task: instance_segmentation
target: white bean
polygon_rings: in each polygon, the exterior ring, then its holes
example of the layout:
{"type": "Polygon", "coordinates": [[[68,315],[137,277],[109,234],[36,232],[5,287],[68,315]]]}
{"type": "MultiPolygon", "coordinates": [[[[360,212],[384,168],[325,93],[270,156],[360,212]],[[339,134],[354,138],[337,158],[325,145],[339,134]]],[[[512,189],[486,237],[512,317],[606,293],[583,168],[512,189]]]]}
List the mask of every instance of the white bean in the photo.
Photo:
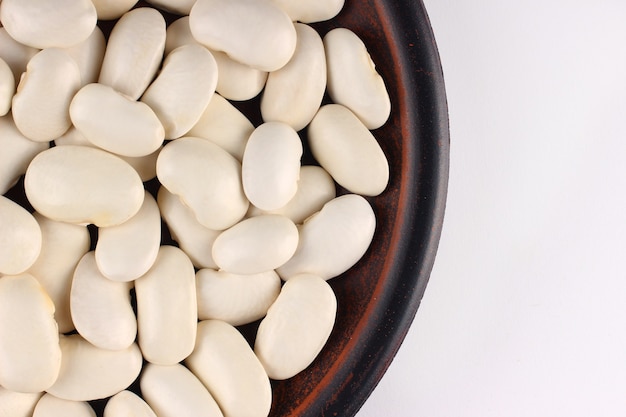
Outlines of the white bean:
{"type": "Polygon", "coordinates": [[[143,182],[146,182],[155,178],[156,176],[156,164],[160,151],[163,147],[159,147],[156,151],[148,155],[137,157],[120,156],[120,158],[127,162],[131,167],[133,167],[140,177],[143,182]]]}
{"type": "Polygon", "coordinates": [[[375,129],[382,126],[389,117],[391,109],[390,99],[383,79],[378,73],[372,60],[362,40],[351,30],[344,28],[336,28],[327,33],[324,39],[328,68],[328,91],[333,102],[344,105],[355,113],[368,129],[375,129]]]}
{"type": "Polygon", "coordinates": [[[243,191],[241,183],[241,164],[225,150],[205,139],[186,137],[169,142],[162,150],[157,161],[157,176],[163,186],[176,195],[193,211],[198,221],[207,228],[215,230],[223,230],[233,225],[243,218],[248,208],[249,203],[243,191]]]}
{"type": "Polygon", "coordinates": [[[167,225],[173,239],[178,243],[180,247],[189,257],[196,268],[217,268],[212,256],[212,247],[215,240],[221,232],[206,228],[198,222],[193,212],[187,206],[183,204],[179,197],[171,193],[164,187],[160,187],[157,197],[157,201],[163,218],[167,225]]]}
{"type": "Polygon", "coordinates": [[[251,99],[257,96],[264,88],[269,74],[267,71],[261,70],[235,60],[225,53],[221,51],[212,51],[217,64],[219,75],[216,91],[229,100],[239,101],[243,101],[251,99]]]}
{"type": "Polygon", "coordinates": [[[0,116],[4,116],[8,113],[10,109],[13,96],[15,94],[16,86],[15,79],[12,70],[6,62],[0,57],[0,116]]]}
{"type": "Polygon", "coordinates": [[[92,143],[88,140],[72,125],[63,135],[55,139],[54,142],[55,146],[59,146],[74,145],[83,146],[98,147],[92,143]]]}
{"type": "Polygon", "coordinates": [[[0,386],[0,415],[14,417],[32,417],[36,405],[43,393],[23,393],[9,390],[0,386]]]}
{"type": "Polygon", "coordinates": [[[162,246],[154,265],[146,274],[135,281],[135,287],[137,303],[138,341],[145,359],[149,362],[164,365],[170,365],[180,362],[190,354],[195,343],[197,323],[197,306],[195,280],[195,273],[192,263],[183,251],[173,246],[162,246]]]}
{"type": "Polygon", "coordinates": [[[35,278],[27,274],[0,277],[0,342],[0,385],[8,390],[35,393],[48,389],[58,377],[61,365],[61,352],[57,327],[53,317],[54,309],[53,303],[35,278]]]}
{"type": "Polygon", "coordinates": [[[327,104],[320,109],[311,123],[308,130],[310,147],[313,155],[322,167],[327,170],[337,183],[351,192],[368,196],[376,196],[384,191],[389,181],[389,165],[386,157],[375,137],[350,110],[340,104],[327,104]]]}
{"type": "Polygon", "coordinates": [[[229,0],[197,0],[190,13],[190,27],[193,35],[197,41],[213,50],[224,52],[237,61],[260,70],[269,72],[279,69],[287,63],[293,54],[296,43],[296,34],[294,26],[288,15],[268,0],[242,0],[234,2],[229,0]]]}
{"type": "Polygon", "coordinates": [[[56,417],[60,416],[67,417],[96,417],[96,414],[92,407],[86,402],[82,401],[73,401],[61,399],[46,393],[38,402],[34,410],[32,417],[56,417]]]}
{"type": "Polygon", "coordinates": [[[267,214],[246,219],[221,233],[214,242],[212,251],[214,260],[221,270],[237,274],[256,274],[275,269],[286,263],[293,255],[298,245],[298,229],[292,221],[281,215],[267,214]]]}
{"type": "Polygon", "coordinates": [[[300,273],[311,273],[326,279],[330,279],[337,276],[351,268],[365,253],[373,238],[376,222],[374,213],[369,203],[361,196],[354,194],[348,194],[336,198],[325,204],[321,211],[307,219],[299,229],[300,239],[298,247],[293,257],[285,264],[276,270],[285,281],[300,273]]]}
{"type": "Polygon", "coordinates": [[[190,11],[192,7],[196,0],[147,0],[147,2],[159,8],[169,12],[181,15],[189,15],[190,11]]]}
{"type": "Polygon", "coordinates": [[[0,153],[0,194],[5,194],[18,181],[19,177],[25,173],[29,164],[36,155],[44,150],[49,148],[49,143],[45,142],[35,142],[25,137],[16,127],[11,114],[0,117],[0,148],[3,150],[0,153]]]}
{"type": "Polygon", "coordinates": [[[140,397],[131,391],[125,390],[118,393],[109,399],[105,407],[103,417],[157,417],[154,412],[146,402],[140,397]]]}
{"type": "Polygon", "coordinates": [[[111,20],[120,18],[124,14],[132,9],[132,8],[139,0],[92,0],[97,12],[98,18],[100,20],[111,20]]]}
{"type": "Polygon", "coordinates": [[[75,329],[71,316],[70,307],[70,292],[75,268],[82,257],[90,250],[90,235],[86,226],[54,221],[43,216],[39,213],[33,213],[39,225],[42,233],[42,245],[40,254],[36,261],[27,271],[37,279],[50,297],[55,306],[54,316],[61,333],[67,333],[75,329]]]}
{"type": "Polygon", "coordinates": [[[4,27],[0,27],[0,56],[10,67],[13,73],[16,85],[18,83],[28,63],[33,56],[39,52],[39,49],[30,47],[22,44],[13,39],[7,32],[4,27]]]}
{"type": "Polygon", "coordinates": [[[199,45],[183,45],[169,53],[165,59],[159,75],[147,89],[140,100],[152,108],[165,128],[165,137],[169,139],[179,138],[189,131],[200,118],[207,106],[216,88],[218,75],[216,62],[211,53],[205,48],[199,45]]]}
{"type": "Polygon", "coordinates": [[[138,99],[144,92],[156,74],[163,58],[166,33],[166,24],[162,15],[157,11],[153,9],[142,7],[130,11],[122,16],[111,32],[108,42],[98,82],[112,87],[119,92],[134,100],[138,99]]]}
{"type": "Polygon", "coordinates": [[[198,336],[193,353],[186,359],[185,363],[194,374],[198,377],[211,393],[226,416],[257,417],[265,417],[269,414],[272,398],[272,391],[269,378],[263,367],[246,340],[240,332],[230,324],[217,320],[206,320],[198,324],[198,336]]]}
{"type": "Polygon", "coordinates": [[[296,131],[303,129],[314,117],[321,104],[326,88],[327,69],[323,42],[318,32],[306,24],[296,23],[297,43],[295,51],[290,61],[282,68],[269,74],[261,102],[261,112],[264,121],[276,121],[288,124],[296,131]]]}
{"type": "Polygon", "coordinates": [[[14,120],[17,127],[25,136],[32,140],[42,142],[48,142],[62,135],[71,125],[69,114],[69,106],[72,98],[80,87],[81,81],[80,70],[74,59],[61,49],[51,48],[37,53],[28,63],[25,75],[21,79],[12,102],[12,111],[14,120]]]}
{"type": "Polygon", "coordinates": [[[345,0],[271,0],[285,11],[286,11],[293,21],[299,21],[305,23],[310,23],[328,20],[336,16],[343,8],[345,0]]]}
{"type": "Polygon", "coordinates": [[[97,25],[90,36],[84,41],[70,48],[64,49],[76,62],[79,68],[81,75],[81,86],[97,82],[105,52],[106,46],[106,41],[102,31],[97,25]]]}
{"type": "Polygon", "coordinates": [[[6,197],[0,195],[0,274],[13,275],[19,274],[25,271],[34,264],[41,251],[42,241],[42,237],[41,230],[36,220],[29,212],[19,205],[6,197]]]}
{"type": "Polygon", "coordinates": [[[214,94],[200,119],[191,129],[188,133],[189,136],[198,137],[209,140],[223,148],[240,161],[242,160],[244,151],[249,137],[254,130],[254,126],[243,113],[242,113],[226,99],[218,94],[214,94]]]}
{"type": "Polygon", "coordinates": [[[158,417],[225,417],[213,397],[199,379],[183,365],[179,364],[165,366],[148,363],[145,368],[140,379],[140,386],[144,399],[155,412],[158,417]]]}
{"type": "Polygon", "coordinates": [[[178,18],[167,27],[166,33],[165,52],[166,55],[180,46],[192,44],[199,44],[192,35],[189,25],[189,15],[178,18]]]}
{"type": "Polygon", "coordinates": [[[52,2],[45,0],[4,0],[0,5],[0,20],[7,31],[15,40],[26,45],[40,49],[53,47],[64,48],[73,46],[85,40],[92,32],[97,22],[97,14],[95,8],[90,0],[56,0],[52,2]]]}
{"type": "Polygon", "coordinates": [[[301,274],[286,282],[282,289],[280,294],[259,326],[255,343],[254,350],[270,378],[280,380],[291,378],[309,366],[317,356],[325,344],[334,326],[337,306],[336,298],[332,289],[322,278],[309,274],[301,274]]]}
{"type": "Polygon", "coordinates": [[[147,272],[155,262],[159,249],[161,238],[161,219],[159,210],[156,200],[146,190],[143,204],[138,213],[128,220],[120,225],[100,228],[95,251],[95,259],[102,274],[113,281],[122,281],[126,282],[135,280],[147,272]]]}
{"type": "Polygon", "coordinates": [[[60,341],[62,355],[61,368],[58,379],[47,391],[49,393],[59,398],[76,401],[90,401],[109,397],[129,387],[138,376],[142,367],[142,359],[141,352],[135,343],[126,349],[116,351],[97,348],[88,342],[78,334],[67,336],[61,336],[60,341]]]}
{"type": "Polygon", "coordinates": [[[68,145],[51,148],[37,155],[30,164],[25,177],[25,189],[27,198],[36,210],[47,217],[57,220],[80,224],[92,223],[100,227],[116,225],[125,222],[139,211],[144,199],[143,183],[134,169],[120,158],[101,150],[83,146],[72,146],[68,145]]]}
{"type": "Polygon", "coordinates": [[[302,143],[296,131],[288,125],[280,122],[266,122],[255,129],[249,138],[245,148],[242,163],[242,177],[243,189],[250,203],[264,210],[274,210],[284,206],[291,200],[296,193],[300,166],[300,161],[303,151],[302,143]]]}
{"type": "Polygon", "coordinates": [[[135,340],[137,332],[137,323],[130,301],[130,291],[132,284],[125,282],[116,282],[108,279],[100,272],[96,263],[94,251],[87,253],[80,261],[76,268],[71,286],[70,301],[71,314],[78,333],[97,348],[112,350],[120,350],[127,349],[135,340]]]}
{"type": "Polygon", "coordinates": [[[201,269],[196,274],[196,281],[199,319],[203,320],[210,319],[222,320],[232,325],[237,326],[253,322],[263,317],[280,292],[281,281],[276,272],[272,270],[257,274],[250,275],[234,274],[223,271],[218,271],[211,269],[201,269]]]}
{"type": "Polygon", "coordinates": [[[106,85],[94,83],[85,86],[78,91],[72,100],[69,109],[71,120],[78,131],[89,141],[98,147],[113,153],[125,156],[134,157],[146,156],[156,151],[162,144],[165,137],[164,128],[156,114],[147,104],[130,99],[106,85]]]}
{"type": "Polygon", "coordinates": [[[262,214],[280,214],[289,218],[296,224],[300,224],[305,221],[308,217],[319,211],[326,203],[336,197],[336,186],[331,176],[321,167],[314,165],[309,165],[300,167],[298,186],[298,190],[292,199],[284,206],[278,209],[269,211],[260,210],[252,205],[248,213],[249,216],[256,216],[262,214]]]}

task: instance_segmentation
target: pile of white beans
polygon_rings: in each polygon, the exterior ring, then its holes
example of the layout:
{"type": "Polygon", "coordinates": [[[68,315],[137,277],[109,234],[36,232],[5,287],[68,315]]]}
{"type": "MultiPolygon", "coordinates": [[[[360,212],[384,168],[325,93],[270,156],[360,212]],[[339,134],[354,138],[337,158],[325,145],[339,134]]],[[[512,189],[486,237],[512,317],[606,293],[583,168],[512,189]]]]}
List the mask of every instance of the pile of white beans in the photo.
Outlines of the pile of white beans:
{"type": "Polygon", "coordinates": [[[326,281],[347,271],[365,254],[373,237],[377,220],[367,199],[385,191],[389,177],[388,161],[371,131],[383,125],[390,115],[390,99],[362,41],[350,30],[338,27],[322,37],[308,24],[331,19],[342,9],[344,0],[150,0],[152,7],[136,7],[137,0],[0,0],[0,283],[0,417],[96,416],[88,401],[107,398],[104,417],[261,417],[269,415],[272,399],[271,380],[288,379],[307,368],[325,345],[335,322],[337,299],[326,281]],[[261,125],[256,126],[231,103],[260,96],[261,125]],[[299,133],[305,130],[316,165],[302,166],[303,145],[299,133]],[[260,321],[253,345],[234,327],[260,321]],[[25,208],[5,195],[18,184],[32,207],[25,208]],[[117,20],[107,41],[97,21],[117,20]],[[177,245],[162,243],[162,220],[177,245]],[[146,183],[157,178],[160,189],[154,195],[146,190],[146,183]],[[168,26],[160,9],[181,16],[168,26]],[[127,389],[138,379],[141,397],[127,389]],[[97,228],[97,241],[92,242],[88,226],[97,228]],[[321,105],[326,92],[332,103],[321,105]]]}

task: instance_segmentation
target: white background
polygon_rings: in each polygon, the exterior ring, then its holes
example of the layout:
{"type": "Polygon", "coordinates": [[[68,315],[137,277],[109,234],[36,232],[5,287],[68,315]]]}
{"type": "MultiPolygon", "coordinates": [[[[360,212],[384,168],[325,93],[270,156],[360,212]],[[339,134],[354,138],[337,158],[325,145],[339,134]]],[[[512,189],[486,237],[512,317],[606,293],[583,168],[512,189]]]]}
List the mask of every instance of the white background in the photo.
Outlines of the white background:
{"type": "Polygon", "coordinates": [[[626,417],[626,2],[622,0],[425,0],[443,63],[448,98],[451,132],[451,164],[447,210],[437,259],[424,299],[409,333],[393,364],[357,417],[626,417]]]}

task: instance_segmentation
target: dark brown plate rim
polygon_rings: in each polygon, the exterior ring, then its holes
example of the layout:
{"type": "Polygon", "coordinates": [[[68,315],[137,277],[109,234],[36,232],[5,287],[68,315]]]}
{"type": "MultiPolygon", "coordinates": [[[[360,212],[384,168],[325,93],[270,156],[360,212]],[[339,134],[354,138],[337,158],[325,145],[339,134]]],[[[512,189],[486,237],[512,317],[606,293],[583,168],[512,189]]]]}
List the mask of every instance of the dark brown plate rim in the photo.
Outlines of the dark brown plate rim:
{"type": "MultiPolygon", "coordinates": [[[[388,195],[372,202],[376,211],[393,215],[393,221],[385,226],[384,243],[366,254],[364,264],[375,264],[376,277],[366,277],[369,267],[350,271],[348,279],[356,279],[359,285],[367,285],[366,278],[378,280],[373,289],[364,291],[369,297],[355,314],[347,313],[350,329],[331,337],[329,343],[340,342],[321,354],[317,364],[295,378],[295,386],[304,385],[293,392],[289,380],[275,385],[275,401],[271,415],[318,417],[334,416],[349,417],[356,415],[385,373],[401,345],[413,321],[425,291],[434,263],[442,230],[448,186],[450,140],[447,101],[442,67],[433,31],[422,0],[362,0],[346,4],[337,22],[319,27],[321,34],[337,25],[355,26],[357,33],[372,50],[372,56],[385,80],[391,80],[392,105],[399,111],[388,130],[398,143],[383,149],[393,153],[400,167],[391,167],[395,190],[389,190],[388,195]],[[377,50],[382,52],[377,56],[373,53],[377,50]]],[[[329,281],[340,298],[346,295],[348,285],[340,278],[329,281]]],[[[380,131],[383,136],[386,132],[384,126],[380,131]]]]}

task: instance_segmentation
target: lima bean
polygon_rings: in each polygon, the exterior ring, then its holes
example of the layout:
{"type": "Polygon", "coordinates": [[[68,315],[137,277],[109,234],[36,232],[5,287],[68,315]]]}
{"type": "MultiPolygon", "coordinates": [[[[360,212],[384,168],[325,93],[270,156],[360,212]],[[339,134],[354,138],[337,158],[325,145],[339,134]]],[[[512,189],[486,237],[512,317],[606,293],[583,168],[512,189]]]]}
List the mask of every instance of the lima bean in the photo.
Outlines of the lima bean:
{"type": "Polygon", "coordinates": [[[133,392],[128,390],[124,390],[116,394],[109,399],[105,407],[103,417],[157,417],[154,412],[145,401],[133,392]]]}
{"type": "Polygon", "coordinates": [[[188,255],[195,267],[200,268],[218,268],[213,259],[212,254],[212,247],[215,240],[221,232],[206,228],[198,222],[193,212],[181,201],[179,197],[171,193],[164,187],[160,187],[157,197],[157,200],[162,216],[168,227],[172,237],[179,245],[182,250],[188,255]]]}
{"type": "Polygon", "coordinates": [[[49,143],[45,142],[35,142],[25,137],[16,127],[11,114],[0,117],[0,147],[2,147],[2,152],[0,152],[0,194],[5,194],[18,181],[19,177],[25,173],[29,164],[36,155],[44,150],[49,148],[49,143]]]}
{"type": "Polygon", "coordinates": [[[166,24],[162,15],[157,10],[141,7],[124,14],[116,24],[110,34],[98,82],[112,87],[117,91],[127,96],[132,100],[137,100],[144,92],[156,74],[163,58],[166,33],[166,24]],[[128,42],[131,38],[134,42],[128,42]]]}
{"type": "Polygon", "coordinates": [[[59,344],[59,336],[56,323],[53,318],[54,305],[37,280],[29,274],[0,277],[0,342],[0,385],[9,390],[30,393],[37,393],[50,388],[55,382],[60,373],[62,353],[59,344]]]}
{"type": "Polygon", "coordinates": [[[241,163],[228,153],[217,145],[205,139],[190,137],[185,137],[173,141],[164,146],[157,160],[157,176],[163,186],[176,195],[193,211],[199,223],[210,229],[217,230],[223,230],[232,226],[244,217],[249,205],[241,184],[241,163]]]}
{"type": "Polygon", "coordinates": [[[134,5],[139,1],[137,0],[92,0],[97,12],[98,20],[109,20],[118,19],[127,12],[131,10],[134,5]]]}
{"type": "Polygon", "coordinates": [[[198,306],[198,315],[200,320],[213,319],[221,320],[235,326],[251,323],[263,317],[280,292],[281,281],[276,272],[272,270],[256,274],[235,274],[206,268],[199,270],[196,274],[196,282],[198,306]]]}
{"type": "Polygon", "coordinates": [[[328,91],[333,102],[344,105],[355,113],[368,129],[375,129],[381,127],[389,117],[391,109],[390,99],[383,79],[378,73],[363,41],[351,30],[344,28],[336,28],[327,33],[324,38],[328,67],[328,91]]]}
{"type": "Polygon", "coordinates": [[[372,207],[362,196],[354,194],[347,194],[336,198],[325,204],[322,210],[308,218],[299,228],[300,239],[297,250],[289,261],[277,269],[278,274],[285,280],[302,273],[311,273],[328,280],[337,276],[351,268],[366,252],[374,236],[376,221],[372,207]]]}
{"type": "Polygon", "coordinates": [[[262,365],[243,335],[233,325],[217,320],[206,320],[198,323],[198,336],[194,350],[184,362],[189,368],[204,384],[215,399],[225,416],[250,417],[265,417],[269,414],[272,398],[272,392],[269,378],[262,365]]]}
{"type": "Polygon", "coordinates": [[[88,342],[78,334],[73,334],[68,336],[61,336],[59,341],[61,349],[61,368],[58,378],[47,392],[59,398],[75,401],[89,401],[109,397],[130,386],[133,381],[138,377],[142,367],[142,355],[136,343],[125,349],[115,351],[98,348],[88,342]]]}
{"type": "Polygon", "coordinates": [[[215,90],[217,82],[217,65],[213,56],[207,49],[199,45],[191,44],[182,46],[175,49],[166,56],[158,76],[150,85],[142,96],[141,101],[152,108],[165,128],[165,138],[170,139],[179,138],[189,131],[200,118],[207,106],[215,90]]]}
{"type": "Polygon", "coordinates": [[[9,112],[16,85],[14,76],[12,71],[8,64],[0,57],[0,116],[4,116],[9,112]]]}
{"type": "Polygon", "coordinates": [[[111,350],[121,350],[126,349],[134,343],[137,332],[137,322],[131,305],[130,292],[132,284],[125,282],[116,282],[105,277],[98,268],[93,250],[84,255],[76,267],[73,278],[70,295],[70,306],[72,319],[79,334],[96,347],[111,350]]]}
{"type": "Polygon", "coordinates": [[[33,215],[16,203],[4,196],[0,196],[0,274],[12,275],[16,275],[25,271],[34,264],[41,251],[42,241],[42,234],[39,226],[33,215]]]}
{"type": "Polygon", "coordinates": [[[105,52],[106,46],[106,41],[102,31],[97,25],[90,36],[85,41],[64,50],[74,59],[78,66],[81,74],[81,86],[97,82],[105,52]]]}
{"type": "Polygon", "coordinates": [[[305,23],[310,23],[328,20],[336,16],[343,8],[345,0],[271,0],[277,5],[287,12],[293,21],[299,21],[305,23]]]}
{"type": "Polygon", "coordinates": [[[308,128],[309,142],[313,155],[323,168],[327,170],[337,183],[351,192],[368,196],[375,196],[381,194],[386,188],[389,181],[389,166],[385,154],[373,135],[349,109],[339,104],[329,104],[322,107],[318,112],[308,128]]]}
{"type": "Polygon", "coordinates": [[[326,61],[323,43],[319,33],[309,26],[301,23],[296,23],[297,43],[293,56],[287,64],[278,70],[271,72],[267,79],[261,102],[261,112],[264,121],[276,121],[288,124],[296,131],[303,129],[312,120],[320,106],[326,89],[327,74],[326,61]]]}
{"type": "Polygon", "coordinates": [[[222,232],[216,239],[213,245],[212,252],[214,261],[222,270],[237,274],[257,274],[278,268],[290,259],[296,250],[299,238],[297,227],[292,221],[281,215],[268,214],[253,217],[243,220],[234,226],[222,232]]]}
{"type": "Polygon", "coordinates": [[[297,192],[300,163],[303,151],[302,143],[296,131],[287,124],[279,122],[266,122],[255,129],[250,136],[245,147],[242,163],[242,182],[244,191],[250,203],[264,210],[275,210],[287,204],[297,192]]]}
{"type": "Polygon", "coordinates": [[[122,156],[139,157],[148,155],[160,148],[165,137],[165,130],[159,119],[151,107],[142,102],[131,100],[107,85],[96,83],[92,83],[81,88],[74,96],[69,107],[69,113],[73,124],[83,137],[97,147],[122,156]]]}
{"type": "Polygon", "coordinates": [[[14,39],[21,43],[38,49],[51,48],[64,48],[71,47],[85,40],[92,33],[97,22],[97,12],[91,0],[56,0],[52,2],[45,0],[4,0],[0,5],[0,20],[7,31],[14,39]]]}
{"type": "Polygon", "coordinates": [[[27,46],[18,42],[10,36],[4,27],[0,27],[0,56],[9,66],[13,72],[15,83],[19,83],[21,77],[26,68],[27,65],[31,58],[40,51],[39,49],[27,46]]]}
{"type": "Polygon", "coordinates": [[[48,142],[60,136],[70,128],[71,122],[68,111],[72,98],[80,87],[81,83],[80,69],[72,57],[61,49],[49,48],[38,53],[28,62],[25,74],[21,78],[15,95],[12,101],[12,110],[14,121],[18,129],[29,139],[40,142],[48,142]]]}
{"type": "Polygon", "coordinates": [[[36,405],[43,393],[24,393],[8,390],[0,386],[0,415],[4,416],[19,417],[32,417],[33,412],[36,405]]]}
{"type": "Polygon", "coordinates": [[[34,264],[26,271],[35,277],[47,292],[55,306],[54,316],[59,328],[59,332],[64,333],[71,332],[75,328],[71,317],[70,306],[70,293],[75,268],[81,259],[89,250],[91,241],[89,232],[86,226],[57,221],[47,218],[39,213],[33,213],[39,225],[42,233],[42,245],[40,254],[34,264]]]}
{"type": "Polygon", "coordinates": [[[278,297],[259,326],[254,346],[254,350],[270,378],[280,380],[291,378],[309,366],[317,356],[325,344],[332,330],[335,320],[337,305],[336,298],[332,289],[325,280],[315,275],[307,274],[302,274],[294,277],[285,283],[278,297]]]}
{"type": "Polygon", "coordinates": [[[140,380],[140,387],[145,400],[159,417],[225,417],[210,393],[198,378],[184,366],[180,364],[166,366],[151,364],[146,365],[140,380]]]}
{"type": "Polygon", "coordinates": [[[221,147],[240,161],[243,159],[243,154],[248,140],[255,128],[245,115],[238,110],[235,106],[219,94],[214,94],[201,117],[188,133],[191,136],[207,139],[221,147]]]}
{"type": "Polygon", "coordinates": [[[192,263],[183,251],[173,246],[161,246],[155,264],[147,273],[135,281],[135,287],[137,303],[138,337],[138,342],[144,357],[149,362],[162,365],[172,365],[181,361],[192,352],[195,341],[197,326],[197,303],[195,281],[195,274],[192,263]]]}
{"type": "Polygon", "coordinates": [[[58,398],[50,394],[46,393],[41,397],[34,410],[32,417],[56,417],[60,416],[67,417],[96,417],[96,414],[94,410],[87,402],[81,401],[71,401],[58,398]]]}
{"type": "Polygon", "coordinates": [[[296,224],[301,224],[309,217],[320,210],[329,201],[336,197],[336,186],[331,176],[321,167],[314,165],[304,165],[300,169],[297,192],[291,200],[284,206],[278,209],[268,211],[252,206],[249,211],[249,216],[255,216],[261,214],[280,214],[289,218],[296,224]]]}
{"type": "Polygon", "coordinates": [[[161,240],[161,219],[157,202],[147,190],[144,195],[144,201],[139,211],[132,217],[121,225],[100,228],[95,250],[95,258],[98,268],[104,276],[111,280],[126,282],[133,281],[146,273],[153,265],[157,257],[161,240]]]}
{"type": "Polygon", "coordinates": [[[100,227],[117,225],[126,221],[138,212],[143,202],[145,192],[140,178],[135,170],[123,160],[105,151],[85,146],[69,145],[54,147],[42,152],[35,157],[27,169],[24,184],[27,198],[36,210],[46,216],[55,220],[79,224],[94,224],[100,227]]]}

